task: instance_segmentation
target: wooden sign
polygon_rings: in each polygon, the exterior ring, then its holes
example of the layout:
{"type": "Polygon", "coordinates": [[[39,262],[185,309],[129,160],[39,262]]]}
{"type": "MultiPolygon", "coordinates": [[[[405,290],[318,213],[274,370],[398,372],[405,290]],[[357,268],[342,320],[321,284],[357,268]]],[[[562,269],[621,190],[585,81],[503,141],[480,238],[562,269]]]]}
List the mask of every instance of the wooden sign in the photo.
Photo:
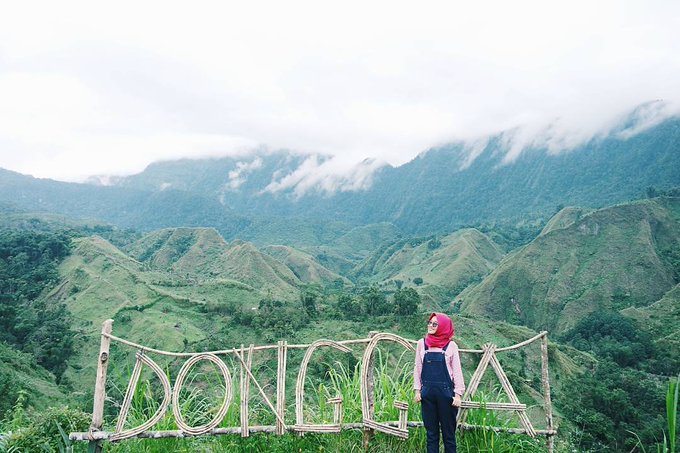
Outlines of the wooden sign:
{"type": "MultiPolygon", "coordinates": [[[[71,441],[89,441],[89,451],[98,452],[102,450],[102,441],[119,441],[131,438],[176,438],[203,435],[239,435],[246,437],[255,432],[274,433],[279,436],[290,432],[302,435],[309,432],[322,433],[338,433],[345,429],[359,429],[364,431],[364,445],[366,449],[374,430],[405,439],[409,436],[408,427],[422,427],[422,422],[408,420],[408,403],[395,400],[394,405],[399,413],[399,420],[381,421],[375,419],[374,372],[374,353],[381,342],[395,343],[413,352],[415,342],[390,333],[371,332],[368,339],[337,341],[322,339],[309,344],[293,345],[281,340],[275,345],[253,346],[199,353],[176,353],[149,348],[112,335],[112,319],[103,323],[95,387],[92,423],[89,433],[70,433],[71,441]],[[304,419],[304,387],[309,363],[315,351],[324,347],[347,353],[353,352],[348,346],[366,344],[360,367],[360,386],[362,413],[362,423],[343,423],[343,400],[340,396],[327,400],[334,408],[333,423],[325,424],[307,423],[304,419]],[[201,361],[211,362],[219,371],[224,382],[224,395],[212,420],[200,426],[189,426],[180,410],[179,396],[188,373],[201,361]],[[111,340],[137,349],[135,363],[120,410],[115,429],[111,432],[103,430],[106,380],[111,340]],[[158,379],[163,389],[163,400],[150,418],[136,427],[125,429],[127,418],[143,367],[149,368],[158,379]],[[277,364],[276,399],[272,402],[252,372],[253,354],[265,350],[276,350],[277,364]],[[285,410],[287,357],[289,349],[306,349],[298,372],[295,390],[295,424],[287,424],[285,410]],[[240,427],[218,428],[233,401],[233,387],[231,371],[221,357],[233,354],[239,367],[240,427]],[[251,382],[255,387],[276,420],[276,424],[271,426],[249,426],[249,403],[251,382]],[[166,374],[150,355],[187,358],[180,369],[173,385],[166,374]],[[152,431],[153,427],[166,416],[170,404],[178,431],[152,431]]],[[[463,429],[488,429],[532,436],[545,435],[551,452],[556,431],[553,425],[548,366],[547,331],[511,347],[499,348],[492,344],[485,344],[482,350],[459,349],[461,353],[481,354],[481,360],[467,387],[458,416],[458,428],[463,429]],[[541,340],[542,382],[547,429],[535,429],[526,413],[526,405],[520,403],[496,355],[500,352],[518,349],[541,340]],[[475,394],[483,376],[490,364],[510,402],[487,402],[482,405],[488,410],[515,411],[519,417],[522,428],[482,427],[466,423],[467,410],[481,408],[482,404],[471,400],[475,394]]]]}

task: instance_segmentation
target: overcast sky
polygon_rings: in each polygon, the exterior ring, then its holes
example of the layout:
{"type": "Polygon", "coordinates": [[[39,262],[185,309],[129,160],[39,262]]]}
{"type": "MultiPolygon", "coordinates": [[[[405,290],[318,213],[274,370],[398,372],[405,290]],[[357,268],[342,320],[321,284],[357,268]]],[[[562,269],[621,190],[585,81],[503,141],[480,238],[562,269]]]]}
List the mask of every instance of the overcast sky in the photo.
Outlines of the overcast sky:
{"type": "Polygon", "coordinates": [[[399,165],[436,144],[459,140],[478,144],[489,134],[516,128],[516,152],[524,143],[546,139],[555,149],[566,148],[612,126],[626,112],[645,101],[664,100],[663,115],[680,111],[680,1],[579,1],[353,2],[258,1],[212,2],[5,2],[0,8],[0,167],[40,177],[77,181],[94,174],[128,174],[138,172],[151,162],[164,159],[238,154],[258,146],[331,154],[340,170],[367,157],[399,165]]]}

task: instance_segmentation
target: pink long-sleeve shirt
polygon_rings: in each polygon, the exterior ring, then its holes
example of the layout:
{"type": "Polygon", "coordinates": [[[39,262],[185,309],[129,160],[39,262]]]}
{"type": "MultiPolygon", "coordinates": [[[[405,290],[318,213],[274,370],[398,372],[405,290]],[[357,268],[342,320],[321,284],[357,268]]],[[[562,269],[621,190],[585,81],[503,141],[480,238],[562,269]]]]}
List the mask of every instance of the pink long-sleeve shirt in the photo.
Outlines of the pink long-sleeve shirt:
{"type": "MultiPolygon", "coordinates": [[[[445,353],[445,362],[450,376],[454,383],[454,393],[461,396],[464,394],[465,386],[461,365],[459,351],[458,347],[455,342],[451,341],[445,353]]],[[[414,390],[420,390],[422,385],[421,379],[422,365],[426,351],[424,345],[424,339],[420,339],[417,343],[416,350],[416,354],[414,370],[414,390]]],[[[436,352],[442,352],[441,348],[430,347],[427,351],[436,352]]]]}

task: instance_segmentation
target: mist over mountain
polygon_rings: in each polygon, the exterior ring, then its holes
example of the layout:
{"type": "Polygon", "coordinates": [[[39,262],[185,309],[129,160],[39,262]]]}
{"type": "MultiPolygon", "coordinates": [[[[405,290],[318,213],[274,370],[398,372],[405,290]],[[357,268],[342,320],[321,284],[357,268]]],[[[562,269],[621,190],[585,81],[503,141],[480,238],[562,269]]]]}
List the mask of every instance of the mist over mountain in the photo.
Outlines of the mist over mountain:
{"type": "Polygon", "coordinates": [[[216,228],[227,239],[239,238],[278,237],[281,243],[290,244],[301,231],[321,245],[340,236],[356,226],[384,222],[391,223],[406,234],[425,234],[449,232],[464,226],[497,221],[515,222],[530,219],[546,220],[564,204],[594,208],[641,197],[649,187],[666,189],[680,184],[680,118],[671,118],[655,124],[639,112],[635,112],[606,136],[600,136],[567,151],[555,152],[548,144],[527,147],[519,153],[513,150],[512,131],[492,137],[480,145],[453,143],[428,150],[400,167],[382,166],[371,160],[358,164],[352,174],[331,178],[320,170],[332,158],[319,155],[305,155],[283,150],[277,151],[259,150],[248,156],[157,162],[139,174],[108,180],[109,186],[67,183],[32,178],[4,170],[0,171],[0,201],[33,211],[47,211],[78,217],[97,218],[119,226],[148,230],[167,227],[200,226],[216,228]],[[336,233],[320,238],[318,231],[327,231],[328,222],[336,222],[336,233]],[[310,176],[318,171],[323,173],[310,183],[310,176]]]}

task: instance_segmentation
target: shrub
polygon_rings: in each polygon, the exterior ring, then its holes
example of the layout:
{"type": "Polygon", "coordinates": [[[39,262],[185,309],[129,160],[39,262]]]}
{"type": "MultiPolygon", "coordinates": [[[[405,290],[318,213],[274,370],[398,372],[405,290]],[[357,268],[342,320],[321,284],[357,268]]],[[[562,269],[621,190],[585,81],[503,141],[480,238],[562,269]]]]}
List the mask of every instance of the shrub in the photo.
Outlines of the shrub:
{"type": "Polygon", "coordinates": [[[91,421],[90,415],[76,409],[72,409],[66,406],[50,408],[34,417],[27,427],[19,429],[6,437],[4,447],[9,451],[34,452],[58,452],[64,450],[67,445],[62,433],[68,433],[74,431],[87,431],[91,421]]]}

